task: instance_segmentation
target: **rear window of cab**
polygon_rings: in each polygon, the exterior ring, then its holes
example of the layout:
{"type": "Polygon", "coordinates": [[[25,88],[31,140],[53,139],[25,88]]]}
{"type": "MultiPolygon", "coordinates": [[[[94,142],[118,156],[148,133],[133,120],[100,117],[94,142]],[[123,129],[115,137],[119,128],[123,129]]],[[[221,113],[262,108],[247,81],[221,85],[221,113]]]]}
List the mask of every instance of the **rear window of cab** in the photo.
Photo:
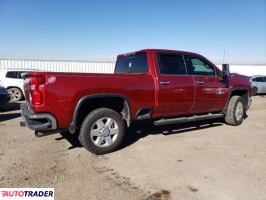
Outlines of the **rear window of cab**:
{"type": "Polygon", "coordinates": [[[116,65],[115,68],[115,73],[144,73],[148,72],[148,68],[147,55],[146,53],[137,53],[137,54],[126,56],[119,56],[117,59],[116,65]]]}

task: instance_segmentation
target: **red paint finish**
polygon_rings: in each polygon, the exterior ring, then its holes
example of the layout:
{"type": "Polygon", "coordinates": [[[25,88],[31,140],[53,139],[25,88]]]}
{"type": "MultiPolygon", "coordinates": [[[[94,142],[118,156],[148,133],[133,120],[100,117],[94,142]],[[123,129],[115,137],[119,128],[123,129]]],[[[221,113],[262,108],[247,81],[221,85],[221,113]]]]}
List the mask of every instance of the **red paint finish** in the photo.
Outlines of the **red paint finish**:
{"type": "Polygon", "coordinates": [[[195,90],[193,77],[185,76],[179,76],[163,75],[165,76],[160,76],[158,77],[159,83],[158,102],[157,113],[156,113],[158,117],[161,116],[169,116],[184,115],[188,114],[191,110],[193,106],[194,102],[194,90],[195,90]],[[166,85],[160,84],[160,82],[168,82],[169,80],[170,84],[166,85]]]}
{"type": "Polygon", "coordinates": [[[53,73],[43,73],[47,79],[51,76],[56,76],[56,81],[51,84],[46,84],[43,89],[45,91],[44,94],[43,104],[39,106],[32,106],[33,110],[38,113],[44,112],[53,114],[57,119],[60,128],[67,128],[71,122],[76,105],[81,98],[85,96],[104,93],[117,94],[121,94],[128,98],[131,109],[131,117],[134,117],[140,107],[153,107],[154,101],[154,85],[152,77],[148,74],[127,74],[111,75],[103,74],[99,75],[95,74],[85,74],[53,73]]]}
{"type": "Polygon", "coordinates": [[[227,98],[229,90],[226,85],[221,81],[219,77],[215,76],[194,76],[195,82],[196,91],[195,98],[195,103],[193,108],[192,113],[203,113],[214,112],[218,110],[222,110],[227,102],[227,98]]]}
{"type": "Polygon", "coordinates": [[[145,73],[106,74],[65,73],[37,72],[27,73],[25,83],[26,100],[36,114],[41,113],[51,113],[57,120],[58,128],[69,128],[72,121],[74,112],[79,100],[88,95],[103,94],[116,94],[123,95],[128,101],[131,111],[131,118],[134,120],[139,109],[144,108],[150,108],[153,110],[152,117],[154,118],[196,114],[200,113],[217,112],[223,110],[227,101],[229,91],[235,88],[247,88],[250,95],[250,83],[242,77],[235,75],[230,78],[229,85],[222,82],[220,76],[221,72],[216,66],[212,64],[217,72],[216,76],[174,75],[160,75],[159,68],[156,56],[156,52],[160,52],[181,54],[188,54],[203,57],[197,54],[186,52],[167,50],[156,50],[148,49],[126,55],[133,55],[140,52],[146,52],[147,54],[149,71],[145,73]],[[35,92],[41,95],[41,100],[37,99],[40,104],[32,104],[32,79],[37,76],[43,78],[45,82],[41,84],[35,92]],[[197,81],[203,81],[205,84],[197,84],[197,81]],[[161,84],[161,82],[171,82],[167,85],[161,84]]]}

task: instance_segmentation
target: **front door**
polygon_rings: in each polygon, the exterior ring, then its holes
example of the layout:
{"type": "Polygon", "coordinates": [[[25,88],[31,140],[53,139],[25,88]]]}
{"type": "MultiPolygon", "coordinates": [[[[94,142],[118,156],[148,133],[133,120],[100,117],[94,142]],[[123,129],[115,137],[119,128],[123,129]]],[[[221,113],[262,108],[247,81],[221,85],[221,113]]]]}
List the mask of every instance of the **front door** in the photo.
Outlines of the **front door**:
{"type": "Polygon", "coordinates": [[[192,55],[185,55],[185,58],[189,74],[193,75],[195,83],[196,88],[195,103],[192,112],[193,114],[202,113],[216,112],[222,110],[226,103],[228,94],[228,90],[227,83],[222,81],[217,74],[217,70],[214,65],[201,57],[192,55]]]}

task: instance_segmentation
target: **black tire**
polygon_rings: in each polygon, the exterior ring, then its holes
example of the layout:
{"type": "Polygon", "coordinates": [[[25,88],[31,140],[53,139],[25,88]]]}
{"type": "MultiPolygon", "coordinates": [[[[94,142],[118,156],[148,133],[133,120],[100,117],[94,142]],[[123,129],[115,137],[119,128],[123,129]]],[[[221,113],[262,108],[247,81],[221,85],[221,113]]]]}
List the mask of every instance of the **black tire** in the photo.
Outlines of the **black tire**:
{"type": "Polygon", "coordinates": [[[22,92],[19,88],[11,87],[13,88],[9,88],[8,91],[9,92],[11,97],[11,101],[18,101],[22,100],[23,96],[22,92]]]}
{"type": "Polygon", "coordinates": [[[254,87],[253,91],[254,89],[253,94],[253,96],[257,96],[258,94],[258,88],[256,87],[254,87]]]}
{"type": "Polygon", "coordinates": [[[109,153],[117,149],[120,145],[124,137],[125,131],[125,123],[121,116],[115,111],[111,109],[107,108],[100,108],[95,110],[94,110],[90,113],[87,116],[84,120],[81,127],[79,135],[79,140],[82,145],[89,151],[98,155],[109,153]],[[116,131],[118,131],[118,133],[115,138],[111,136],[111,132],[109,128],[108,127],[107,122],[104,122],[105,118],[108,119],[112,119],[114,122],[112,126],[116,126],[116,131]],[[100,122],[107,126],[103,126],[104,130],[102,133],[98,131],[99,128],[97,122],[100,122]],[[108,137],[115,141],[111,141],[112,144],[107,144],[107,140],[102,139],[107,137],[108,137]],[[95,132],[99,132],[99,136],[93,136],[92,131],[94,130],[92,129],[96,130],[95,132]],[[100,147],[95,144],[95,143],[98,138],[101,142],[97,144],[100,145],[104,145],[100,147]],[[105,145],[110,145],[108,146],[103,146],[105,145]],[[94,137],[96,137],[95,141],[94,137]],[[95,126],[98,128],[94,129],[96,127],[95,126]],[[102,136],[105,135],[107,136],[102,136]]]}
{"type": "Polygon", "coordinates": [[[230,100],[227,107],[227,111],[225,116],[225,120],[226,124],[234,126],[236,126],[240,125],[243,121],[245,114],[244,100],[243,99],[241,96],[232,96],[230,99],[230,100]],[[238,105],[242,106],[242,115],[240,115],[241,111],[239,109],[239,112],[237,111],[238,107],[238,105]]]}

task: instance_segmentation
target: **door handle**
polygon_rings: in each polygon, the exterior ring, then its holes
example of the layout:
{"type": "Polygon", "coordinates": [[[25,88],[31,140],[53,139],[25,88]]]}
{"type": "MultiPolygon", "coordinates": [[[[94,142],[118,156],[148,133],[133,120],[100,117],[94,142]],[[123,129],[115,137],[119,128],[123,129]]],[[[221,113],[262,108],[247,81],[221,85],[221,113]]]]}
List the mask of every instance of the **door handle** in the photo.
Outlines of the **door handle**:
{"type": "Polygon", "coordinates": [[[202,81],[196,81],[196,84],[204,84],[206,82],[202,81]]]}
{"type": "Polygon", "coordinates": [[[170,81],[161,81],[160,84],[163,85],[169,85],[170,83],[170,81]]]}

